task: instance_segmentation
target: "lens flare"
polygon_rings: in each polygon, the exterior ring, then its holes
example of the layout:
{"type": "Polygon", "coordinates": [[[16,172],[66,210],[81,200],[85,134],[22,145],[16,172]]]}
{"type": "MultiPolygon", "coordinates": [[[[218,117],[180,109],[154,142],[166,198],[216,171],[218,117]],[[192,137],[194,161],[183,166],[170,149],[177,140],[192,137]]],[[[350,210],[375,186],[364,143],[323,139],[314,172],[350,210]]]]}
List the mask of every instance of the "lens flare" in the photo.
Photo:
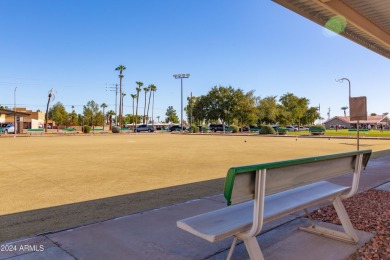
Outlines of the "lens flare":
{"type": "Polygon", "coordinates": [[[331,31],[332,31],[337,34],[343,33],[347,25],[347,21],[345,17],[341,16],[335,16],[331,18],[325,23],[325,27],[331,31]]]}

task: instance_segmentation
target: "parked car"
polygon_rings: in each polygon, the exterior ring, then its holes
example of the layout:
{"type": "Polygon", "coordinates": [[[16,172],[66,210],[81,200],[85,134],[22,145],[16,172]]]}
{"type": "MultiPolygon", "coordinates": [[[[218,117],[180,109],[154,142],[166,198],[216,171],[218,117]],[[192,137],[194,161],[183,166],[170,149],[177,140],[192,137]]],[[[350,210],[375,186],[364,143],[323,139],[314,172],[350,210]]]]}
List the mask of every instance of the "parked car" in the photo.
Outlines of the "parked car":
{"type": "MultiPolygon", "coordinates": [[[[175,126],[171,126],[169,129],[170,132],[175,131],[181,131],[182,129],[180,125],[173,125],[175,126]]],[[[186,127],[183,126],[183,130],[186,130],[186,127]]]]}
{"type": "Polygon", "coordinates": [[[6,124],[8,125],[4,128],[3,129],[4,133],[10,134],[11,133],[15,133],[15,129],[13,124],[6,124]]]}
{"type": "Polygon", "coordinates": [[[223,124],[211,124],[209,125],[210,131],[216,132],[219,131],[228,131],[229,127],[230,126],[225,125],[224,127],[223,124]],[[225,126],[225,130],[224,128],[225,126]]]}
{"type": "Polygon", "coordinates": [[[144,125],[139,125],[135,128],[134,132],[140,132],[145,131],[150,132],[154,132],[155,130],[154,126],[149,126],[151,125],[142,124],[144,125]]]}
{"type": "Polygon", "coordinates": [[[298,128],[294,126],[286,126],[285,128],[289,131],[298,131],[298,128]]]}
{"type": "Polygon", "coordinates": [[[302,126],[298,127],[298,130],[301,131],[308,131],[309,129],[309,127],[305,126],[302,126]]]}

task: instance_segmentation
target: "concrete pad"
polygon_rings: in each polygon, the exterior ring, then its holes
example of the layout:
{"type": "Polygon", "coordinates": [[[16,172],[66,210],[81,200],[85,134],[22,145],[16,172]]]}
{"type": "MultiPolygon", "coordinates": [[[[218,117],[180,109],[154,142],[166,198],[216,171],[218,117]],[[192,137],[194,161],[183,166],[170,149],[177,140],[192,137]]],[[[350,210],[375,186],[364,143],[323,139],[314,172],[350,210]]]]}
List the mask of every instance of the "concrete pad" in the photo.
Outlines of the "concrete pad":
{"type": "Polygon", "coordinates": [[[212,243],[194,236],[176,227],[176,221],[188,217],[224,207],[226,204],[216,201],[203,199],[159,209],[107,221],[53,234],[47,236],[64,250],[73,256],[78,259],[202,259],[214,254],[219,251],[230,246],[232,239],[228,239],[219,243],[212,243]]]}
{"type": "Polygon", "coordinates": [[[386,191],[390,191],[390,182],[386,183],[375,188],[375,189],[380,190],[386,191]]]}
{"type": "Polygon", "coordinates": [[[34,237],[0,244],[1,249],[0,254],[0,258],[1,260],[10,258],[15,259],[63,259],[75,259],[72,257],[56,245],[50,240],[44,236],[38,236],[34,237]]]}
{"type": "MultiPolygon", "coordinates": [[[[300,260],[305,259],[328,260],[341,260],[346,258],[371,239],[375,235],[370,233],[361,231],[356,231],[360,240],[358,244],[354,245],[346,243],[298,230],[298,227],[309,225],[309,220],[303,218],[301,219],[297,219],[287,224],[261,235],[257,238],[263,253],[265,260],[300,260]]],[[[233,254],[232,259],[249,259],[249,257],[244,244],[240,241],[233,254]]],[[[215,255],[208,259],[226,259],[229,250],[215,255]]],[[[326,227],[342,230],[341,226],[321,222],[319,225],[326,227]]]]}

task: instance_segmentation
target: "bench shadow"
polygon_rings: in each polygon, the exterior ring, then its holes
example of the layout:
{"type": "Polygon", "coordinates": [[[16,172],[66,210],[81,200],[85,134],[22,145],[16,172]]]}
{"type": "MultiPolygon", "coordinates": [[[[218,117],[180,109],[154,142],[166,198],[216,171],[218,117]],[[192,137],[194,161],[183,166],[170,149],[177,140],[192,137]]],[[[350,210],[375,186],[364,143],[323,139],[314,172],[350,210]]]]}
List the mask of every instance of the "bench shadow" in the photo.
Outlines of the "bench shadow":
{"type": "Polygon", "coordinates": [[[58,231],[114,218],[165,206],[171,205],[177,203],[223,193],[224,178],[211,180],[199,182],[147,191],[129,194],[82,202],[52,207],[5,215],[0,216],[0,242],[8,241],[39,234],[58,231]]]}

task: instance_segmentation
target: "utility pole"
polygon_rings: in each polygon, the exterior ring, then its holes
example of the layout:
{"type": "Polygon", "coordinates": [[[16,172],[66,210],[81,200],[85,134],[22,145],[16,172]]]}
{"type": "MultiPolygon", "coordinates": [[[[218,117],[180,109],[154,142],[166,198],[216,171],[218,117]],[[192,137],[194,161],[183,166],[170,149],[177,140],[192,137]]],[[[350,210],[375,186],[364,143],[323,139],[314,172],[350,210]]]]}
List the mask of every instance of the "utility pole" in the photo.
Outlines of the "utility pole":
{"type": "Polygon", "coordinates": [[[190,126],[192,126],[192,110],[193,100],[192,93],[191,91],[190,102],[190,126]]]}
{"type": "Polygon", "coordinates": [[[116,94],[115,101],[115,125],[117,125],[117,105],[118,89],[118,84],[111,84],[109,84],[114,86],[112,87],[107,87],[106,85],[106,91],[115,91],[115,96],[116,94]]]}
{"type": "Polygon", "coordinates": [[[17,87],[15,87],[14,92],[14,139],[16,136],[16,128],[17,130],[16,121],[16,93],[17,87]]]}

